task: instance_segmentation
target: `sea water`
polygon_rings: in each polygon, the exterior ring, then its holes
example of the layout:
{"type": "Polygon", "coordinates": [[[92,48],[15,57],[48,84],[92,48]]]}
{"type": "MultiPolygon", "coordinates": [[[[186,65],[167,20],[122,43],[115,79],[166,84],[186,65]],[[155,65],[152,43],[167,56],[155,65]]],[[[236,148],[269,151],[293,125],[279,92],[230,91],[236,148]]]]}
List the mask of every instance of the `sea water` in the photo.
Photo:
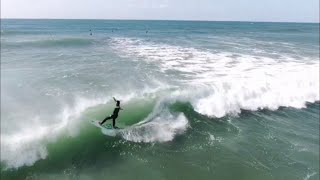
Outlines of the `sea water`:
{"type": "Polygon", "coordinates": [[[319,23],[206,22],[182,21],[50,20],[15,20],[1,19],[1,179],[174,179],[231,179],[256,180],[285,179],[296,180],[319,179],[319,23]],[[122,109],[117,120],[118,125],[128,127],[115,137],[106,135],[89,122],[93,120],[101,120],[112,113],[115,104],[112,97],[120,98],[122,109]]]}

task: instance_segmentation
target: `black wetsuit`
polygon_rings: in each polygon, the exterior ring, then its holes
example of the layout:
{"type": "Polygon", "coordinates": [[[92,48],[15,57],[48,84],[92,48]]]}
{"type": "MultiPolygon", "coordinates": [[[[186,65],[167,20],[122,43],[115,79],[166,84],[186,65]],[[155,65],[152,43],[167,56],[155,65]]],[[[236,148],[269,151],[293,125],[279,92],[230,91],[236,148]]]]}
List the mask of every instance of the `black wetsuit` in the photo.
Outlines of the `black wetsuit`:
{"type": "Polygon", "coordinates": [[[106,120],[111,119],[113,120],[113,127],[115,127],[115,121],[118,116],[118,114],[121,108],[120,107],[116,107],[113,112],[113,114],[105,118],[101,123],[102,125],[106,120]]]}

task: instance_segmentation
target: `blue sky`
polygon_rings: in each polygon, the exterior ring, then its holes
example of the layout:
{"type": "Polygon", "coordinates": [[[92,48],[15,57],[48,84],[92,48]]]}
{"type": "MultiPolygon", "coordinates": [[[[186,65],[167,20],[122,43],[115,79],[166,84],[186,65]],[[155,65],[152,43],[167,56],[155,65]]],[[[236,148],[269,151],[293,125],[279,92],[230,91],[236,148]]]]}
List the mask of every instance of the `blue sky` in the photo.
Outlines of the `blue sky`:
{"type": "Polygon", "coordinates": [[[200,20],[233,21],[274,21],[297,22],[319,22],[319,0],[1,0],[1,18],[51,18],[74,19],[148,19],[181,20],[200,20]]]}

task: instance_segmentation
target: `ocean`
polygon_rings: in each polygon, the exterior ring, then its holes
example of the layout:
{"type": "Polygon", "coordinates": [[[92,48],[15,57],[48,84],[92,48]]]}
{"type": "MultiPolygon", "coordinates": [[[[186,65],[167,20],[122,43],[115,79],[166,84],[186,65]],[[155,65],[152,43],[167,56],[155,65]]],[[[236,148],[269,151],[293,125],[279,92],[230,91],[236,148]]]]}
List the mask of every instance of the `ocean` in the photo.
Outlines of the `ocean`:
{"type": "Polygon", "coordinates": [[[319,107],[319,23],[218,22],[182,21],[89,20],[33,20],[1,19],[1,179],[64,179],[97,180],[103,179],[172,180],[180,179],[189,180],[199,179],[204,180],[220,179],[231,180],[276,180],[280,179],[301,180],[319,180],[319,107]],[[112,97],[120,99],[122,109],[117,120],[117,125],[125,128],[115,136],[106,135],[104,131],[91,124],[91,120],[101,120],[110,115],[115,107],[112,97]]]}

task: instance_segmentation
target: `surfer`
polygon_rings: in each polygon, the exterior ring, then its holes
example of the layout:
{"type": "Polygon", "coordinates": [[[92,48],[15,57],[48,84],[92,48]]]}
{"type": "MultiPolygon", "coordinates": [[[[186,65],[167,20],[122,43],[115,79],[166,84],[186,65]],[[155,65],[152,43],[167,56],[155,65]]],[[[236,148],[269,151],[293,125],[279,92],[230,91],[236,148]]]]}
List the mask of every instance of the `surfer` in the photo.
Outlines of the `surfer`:
{"type": "Polygon", "coordinates": [[[115,99],[113,96],[114,101],[116,102],[116,106],[113,112],[113,114],[107,117],[101,122],[98,123],[101,125],[107,120],[110,119],[114,120],[113,121],[113,128],[117,128],[115,125],[115,121],[118,116],[119,111],[122,110],[123,110],[120,106],[120,101],[115,99]]]}

